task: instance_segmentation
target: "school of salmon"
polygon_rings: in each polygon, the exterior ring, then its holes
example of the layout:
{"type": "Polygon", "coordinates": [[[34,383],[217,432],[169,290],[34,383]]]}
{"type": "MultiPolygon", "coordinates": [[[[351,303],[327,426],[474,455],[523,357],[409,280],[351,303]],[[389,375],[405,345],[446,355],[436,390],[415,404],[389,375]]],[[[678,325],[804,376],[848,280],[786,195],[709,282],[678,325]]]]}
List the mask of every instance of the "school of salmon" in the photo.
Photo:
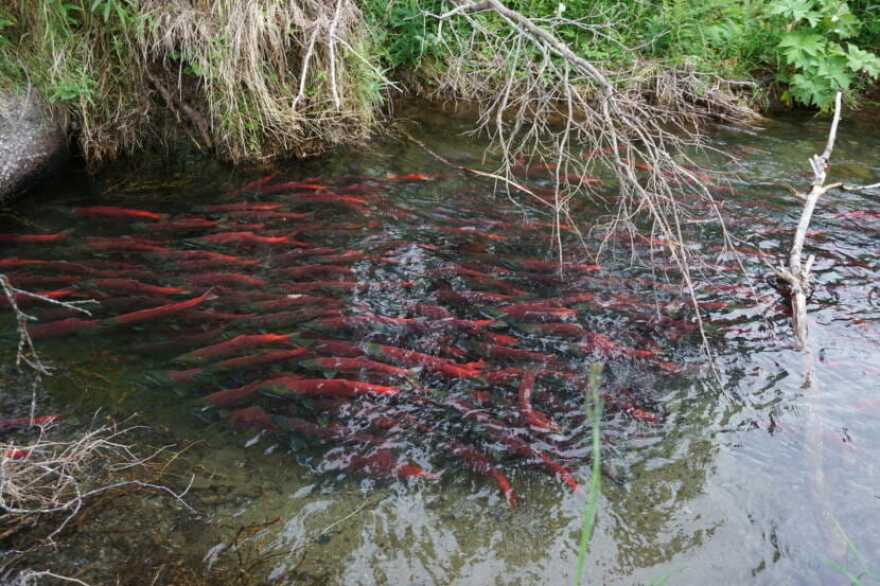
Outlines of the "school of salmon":
{"type": "Polygon", "coordinates": [[[21,296],[19,302],[40,319],[28,327],[34,340],[115,334],[117,330],[137,328],[139,343],[125,351],[168,357],[168,368],[149,375],[150,388],[184,390],[209,414],[238,429],[253,428],[304,442],[317,451],[320,471],[430,481],[457,465],[490,479],[511,506],[517,504],[511,471],[534,467],[577,492],[577,476],[589,459],[589,424],[584,409],[588,364],[600,360],[608,372],[602,393],[606,418],[619,417],[638,427],[662,424],[663,412],[624,377],[614,379],[616,365],[658,377],[676,376],[682,367],[669,358],[669,348],[696,330],[692,320],[663,318],[632,291],[633,282],[606,274],[576,245],[570,246],[561,279],[558,259],[529,256],[546,248],[547,220],[512,220],[483,197],[446,207],[441,200],[428,212],[390,195],[390,190],[442,183],[442,178],[417,174],[285,181],[266,176],[225,194],[225,201],[177,213],[109,206],[78,207],[72,211],[93,234],[78,231],[1,235],[0,271],[16,286],[60,300],[97,299],[100,303],[92,319],[21,296]]]}

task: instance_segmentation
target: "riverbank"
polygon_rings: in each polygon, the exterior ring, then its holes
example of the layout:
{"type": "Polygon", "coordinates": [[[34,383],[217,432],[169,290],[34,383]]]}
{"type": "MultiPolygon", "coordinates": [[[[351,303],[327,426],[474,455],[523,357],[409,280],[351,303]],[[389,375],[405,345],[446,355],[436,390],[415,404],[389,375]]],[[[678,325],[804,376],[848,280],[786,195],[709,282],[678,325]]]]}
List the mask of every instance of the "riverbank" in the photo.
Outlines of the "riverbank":
{"type": "MultiPolygon", "coordinates": [[[[242,3],[229,0],[166,3],[143,0],[72,0],[65,2],[19,2],[0,8],[0,88],[15,92],[32,85],[63,115],[72,140],[92,170],[117,157],[184,142],[219,159],[238,163],[314,155],[342,145],[363,144],[371,134],[389,125],[394,97],[404,95],[488,105],[506,91],[510,98],[503,111],[538,125],[566,113],[564,109],[525,103],[524,99],[561,100],[553,90],[560,84],[542,48],[511,34],[516,27],[492,11],[470,14],[449,12],[450,5],[438,0],[399,2],[341,0],[334,7],[317,2],[284,5],[266,1],[242,3]]],[[[824,65],[822,54],[809,63],[789,60],[790,32],[827,35],[828,43],[844,43],[870,51],[879,36],[860,7],[846,8],[848,30],[823,30],[830,25],[786,13],[779,0],[754,3],[719,2],[709,7],[694,0],[656,4],[606,0],[590,8],[560,4],[513,2],[509,4],[601,71],[618,92],[644,95],[646,101],[690,120],[735,115],[740,108],[760,108],[774,101],[825,108],[835,87],[812,68],[824,65]],[[808,89],[798,86],[805,78],[812,84],[808,89]]],[[[864,51],[853,56],[834,78],[856,95],[879,70],[875,57],[864,51]]],[[[573,79],[574,87],[594,103],[598,84],[573,79]]],[[[826,0],[814,9],[821,16],[846,3],[826,0]]]]}

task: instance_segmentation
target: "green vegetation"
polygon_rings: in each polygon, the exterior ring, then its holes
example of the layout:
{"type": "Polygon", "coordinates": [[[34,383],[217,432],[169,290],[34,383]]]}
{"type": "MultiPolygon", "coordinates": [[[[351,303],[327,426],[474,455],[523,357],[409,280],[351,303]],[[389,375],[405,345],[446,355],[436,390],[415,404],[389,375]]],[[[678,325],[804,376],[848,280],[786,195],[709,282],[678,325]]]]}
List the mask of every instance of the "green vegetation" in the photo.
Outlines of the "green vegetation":
{"type": "Polygon", "coordinates": [[[853,40],[862,31],[862,22],[843,0],[776,0],[768,5],[768,13],[774,18],[770,21],[783,30],[776,48],[781,51],[783,62],[779,69],[778,79],[789,88],[783,94],[783,99],[817,107],[826,110],[832,105],[836,92],[849,90],[863,76],[874,81],[880,74],[880,57],[859,47],[853,40]],[[842,44],[846,40],[846,49],[842,44]]]}
{"type": "Polygon", "coordinates": [[[581,532],[578,551],[578,556],[574,584],[578,586],[582,584],[589,547],[595,523],[601,489],[601,444],[600,425],[602,406],[599,391],[603,367],[599,362],[591,366],[588,384],[590,393],[587,398],[587,416],[592,423],[592,454],[590,490],[587,503],[583,512],[581,532]]]}
{"type": "MultiPolygon", "coordinates": [[[[486,40],[504,37],[506,25],[496,13],[478,13],[471,19],[437,19],[453,5],[443,0],[342,0],[337,4],[312,0],[288,5],[271,0],[240,2],[233,0],[9,0],[0,7],[0,88],[33,86],[68,115],[86,159],[93,165],[167,138],[179,138],[181,126],[198,146],[235,162],[287,154],[307,155],[335,145],[364,141],[388,97],[386,75],[410,92],[468,100],[498,89],[508,70],[523,81],[535,73],[541,58],[534,46],[501,47],[486,40]]],[[[743,97],[754,104],[761,95],[777,96],[783,104],[827,110],[838,88],[855,97],[880,77],[880,6],[873,0],[607,0],[563,3],[556,0],[508,0],[506,4],[553,32],[577,54],[607,71],[631,79],[634,91],[656,91],[677,100],[696,100],[708,93],[707,84],[664,92],[652,88],[664,72],[673,71],[718,79],[738,80],[737,88],[752,87],[743,97]]]]}
{"type": "Polygon", "coordinates": [[[372,65],[367,31],[356,3],[342,0],[335,9],[317,1],[286,5],[270,0],[194,0],[190,2],[163,2],[147,0],[17,0],[0,10],[0,87],[32,85],[69,115],[86,159],[94,164],[137,150],[168,135],[173,137],[181,123],[196,144],[234,162],[284,154],[306,155],[336,144],[355,142],[367,137],[382,97],[383,77],[372,65]]]}

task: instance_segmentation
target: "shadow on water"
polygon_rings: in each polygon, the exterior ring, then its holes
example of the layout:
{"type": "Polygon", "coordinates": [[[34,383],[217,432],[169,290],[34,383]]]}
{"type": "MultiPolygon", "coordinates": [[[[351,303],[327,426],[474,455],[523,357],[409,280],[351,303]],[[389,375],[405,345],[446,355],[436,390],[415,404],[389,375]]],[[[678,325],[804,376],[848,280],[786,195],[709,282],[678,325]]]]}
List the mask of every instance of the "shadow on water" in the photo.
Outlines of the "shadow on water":
{"type": "MultiPolygon", "coordinates": [[[[217,166],[147,161],[136,172],[119,166],[94,179],[66,176],[17,206],[2,233],[68,233],[57,244],[4,243],[4,270],[25,289],[66,289],[101,299],[99,335],[48,336],[40,345],[61,370],[51,383],[53,398],[87,413],[99,407],[123,414],[138,411],[144,421],[199,445],[187,457],[201,476],[194,498],[222,483],[227,497],[202,500],[212,528],[190,532],[181,547],[198,567],[226,556],[239,527],[266,524],[252,537],[273,563],[253,569],[287,584],[566,584],[573,579],[582,508],[588,483],[590,427],[582,411],[588,364],[605,362],[603,438],[607,472],[618,480],[606,482],[586,575],[594,583],[706,582],[789,584],[843,582],[826,562],[852,563],[837,523],[875,566],[880,548],[877,456],[880,293],[878,289],[879,195],[831,192],[818,210],[809,239],[818,284],[811,306],[816,384],[802,389],[804,363],[791,344],[788,316],[761,260],[784,253],[800,210],[781,184],[804,185],[808,158],[825,138],[822,120],[781,119],[754,133],[719,130],[713,145],[740,158],[740,164],[714,160],[732,174],[733,193],[718,192],[749,278],[739,275],[716,230],[698,222],[688,225],[706,282],[700,290],[721,375],[720,385],[707,373],[687,300],[673,283],[651,273],[646,253],[632,254],[624,238],[599,270],[591,266],[598,239],[588,238],[586,250],[567,232],[568,277],[560,282],[554,272],[548,219],[517,207],[489,186],[455,174],[413,146],[391,141],[306,164],[280,164],[259,173],[240,174],[217,166]],[[191,310],[122,327],[110,326],[113,316],[186,300],[209,289],[215,297],[191,310]],[[239,352],[200,362],[189,352],[215,343],[270,333],[296,337],[261,347],[253,337],[239,352]],[[327,395],[304,382],[344,378],[399,389],[394,396],[348,387],[327,395]],[[162,215],[160,221],[79,211],[97,206],[138,208],[162,215]],[[213,393],[260,382],[235,403],[218,401],[213,393]],[[522,403],[525,371],[539,371],[530,406],[522,403]],[[161,292],[113,280],[124,279],[177,289],[161,292]],[[405,348],[434,358],[395,355],[393,348],[405,348]],[[254,362],[222,364],[236,355],[261,358],[254,362]]],[[[880,177],[880,140],[844,122],[834,155],[832,178],[866,184],[880,177]]],[[[446,158],[468,165],[479,164],[483,146],[461,136],[464,125],[423,112],[418,135],[446,158]]],[[[68,317],[56,308],[32,307],[43,323],[68,317]]],[[[605,211],[584,205],[577,211],[587,226],[605,211]]]]}

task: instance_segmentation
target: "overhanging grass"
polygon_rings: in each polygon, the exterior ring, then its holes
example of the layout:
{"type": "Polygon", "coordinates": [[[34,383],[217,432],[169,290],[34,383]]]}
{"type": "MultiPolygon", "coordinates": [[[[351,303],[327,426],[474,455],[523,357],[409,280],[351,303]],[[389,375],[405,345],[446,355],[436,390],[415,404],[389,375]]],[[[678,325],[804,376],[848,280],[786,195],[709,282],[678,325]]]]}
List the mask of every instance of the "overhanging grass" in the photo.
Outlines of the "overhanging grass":
{"type": "Polygon", "coordinates": [[[20,0],[0,11],[0,83],[7,87],[33,84],[49,100],[69,115],[85,158],[92,164],[137,151],[160,136],[159,126],[183,127],[200,148],[213,148],[220,157],[234,161],[257,160],[278,155],[307,155],[334,145],[363,141],[373,127],[385,82],[379,70],[372,65],[371,46],[365,24],[355,0],[327,3],[316,0],[286,4],[270,0],[96,0],[20,0]]]}

